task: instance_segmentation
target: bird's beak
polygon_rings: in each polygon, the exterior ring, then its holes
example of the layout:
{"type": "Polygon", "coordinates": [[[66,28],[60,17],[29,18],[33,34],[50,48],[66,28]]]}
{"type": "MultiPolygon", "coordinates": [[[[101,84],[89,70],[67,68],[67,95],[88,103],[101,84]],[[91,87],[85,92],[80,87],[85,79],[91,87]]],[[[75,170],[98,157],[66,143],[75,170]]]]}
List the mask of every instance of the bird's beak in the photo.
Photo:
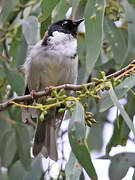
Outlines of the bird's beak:
{"type": "Polygon", "coordinates": [[[72,19],[73,23],[76,27],[79,26],[80,23],[84,21],[84,18],[77,20],[73,20],[72,19]]]}

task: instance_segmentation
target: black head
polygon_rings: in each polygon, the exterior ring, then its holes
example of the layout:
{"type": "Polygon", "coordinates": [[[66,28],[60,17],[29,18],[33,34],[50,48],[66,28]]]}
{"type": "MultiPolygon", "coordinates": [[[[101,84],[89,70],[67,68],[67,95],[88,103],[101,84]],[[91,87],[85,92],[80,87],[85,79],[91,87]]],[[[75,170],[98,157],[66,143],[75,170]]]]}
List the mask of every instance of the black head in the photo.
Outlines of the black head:
{"type": "Polygon", "coordinates": [[[77,29],[79,25],[83,20],[84,22],[84,19],[75,20],[67,19],[62,19],[64,20],[60,20],[55,22],[49,27],[48,31],[48,35],[51,36],[53,35],[51,34],[55,31],[62,32],[68,34],[72,34],[73,37],[76,37],[77,35],[77,29]]]}

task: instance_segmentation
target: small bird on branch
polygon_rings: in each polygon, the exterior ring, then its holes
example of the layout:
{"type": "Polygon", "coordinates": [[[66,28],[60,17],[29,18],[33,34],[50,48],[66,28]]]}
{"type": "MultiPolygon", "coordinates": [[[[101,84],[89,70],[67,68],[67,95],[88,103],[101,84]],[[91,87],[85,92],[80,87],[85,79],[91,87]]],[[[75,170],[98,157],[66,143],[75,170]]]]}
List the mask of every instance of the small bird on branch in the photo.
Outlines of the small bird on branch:
{"type": "MultiPolygon", "coordinates": [[[[29,55],[24,65],[25,75],[26,84],[25,95],[29,94],[31,92],[44,90],[45,87],[52,86],[58,86],[64,84],[75,84],[77,80],[78,68],[77,42],[77,32],[79,24],[84,21],[84,19],[74,20],[68,19],[64,19],[53,23],[48,29],[47,33],[46,33],[44,38],[38,42],[31,50],[29,55]]],[[[35,135],[33,149],[33,153],[35,157],[41,152],[46,158],[49,157],[56,162],[58,158],[56,144],[56,135],[63,118],[64,114],[63,113],[59,113],[57,108],[50,109],[48,113],[44,116],[44,120],[40,120],[41,111],[27,108],[22,108],[22,117],[25,122],[31,116],[37,118],[37,125],[35,135]]],[[[44,98],[38,98],[37,103],[44,104],[44,98]]],[[[26,104],[31,104],[34,102],[30,99],[26,104]]],[[[30,94],[34,96],[34,92],[30,94]]]]}

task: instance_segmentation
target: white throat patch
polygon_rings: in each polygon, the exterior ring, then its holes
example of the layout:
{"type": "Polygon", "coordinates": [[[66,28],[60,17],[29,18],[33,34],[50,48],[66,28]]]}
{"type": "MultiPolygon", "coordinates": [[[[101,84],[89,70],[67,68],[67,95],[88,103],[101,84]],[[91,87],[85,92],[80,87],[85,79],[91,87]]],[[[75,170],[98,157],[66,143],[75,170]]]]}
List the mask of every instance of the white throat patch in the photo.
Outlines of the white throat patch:
{"type": "Polygon", "coordinates": [[[66,34],[62,32],[54,31],[52,35],[54,36],[50,37],[52,43],[57,43],[55,44],[60,43],[63,41],[70,41],[74,39],[76,39],[70,34],[66,34]]]}
{"type": "Polygon", "coordinates": [[[72,56],[77,52],[77,39],[75,38],[70,34],[66,34],[62,32],[55,31],[54,33],[53,31],[53,36],[50,37],[50,39],[49,44],[52,45],[55,50],[54,52],[53,50],[53,53],[62,55],[63,53],[63,55],[72,56]]]}

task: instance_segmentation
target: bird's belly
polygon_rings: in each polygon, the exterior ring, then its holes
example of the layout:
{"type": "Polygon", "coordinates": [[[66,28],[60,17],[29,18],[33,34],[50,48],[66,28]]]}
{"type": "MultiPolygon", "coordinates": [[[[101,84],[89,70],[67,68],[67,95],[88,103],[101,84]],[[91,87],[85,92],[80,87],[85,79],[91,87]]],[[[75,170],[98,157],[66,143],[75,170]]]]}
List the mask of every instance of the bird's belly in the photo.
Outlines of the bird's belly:
{"type": "Polygon", "coordinates": [[[60,57],[58,58],[55,57],[51,58],[47,59],[49,60],[42,61],[42,65],[40,69],[40,89],[44,89],[47,86],[55,86],[64,84],[69,83],[75,83],[76,79],[76,77],[74,77],[74,73],[78,74],[77,73],[76,67],[77,68],[75,64],[77,64],[76,60],[60,57]]]}

